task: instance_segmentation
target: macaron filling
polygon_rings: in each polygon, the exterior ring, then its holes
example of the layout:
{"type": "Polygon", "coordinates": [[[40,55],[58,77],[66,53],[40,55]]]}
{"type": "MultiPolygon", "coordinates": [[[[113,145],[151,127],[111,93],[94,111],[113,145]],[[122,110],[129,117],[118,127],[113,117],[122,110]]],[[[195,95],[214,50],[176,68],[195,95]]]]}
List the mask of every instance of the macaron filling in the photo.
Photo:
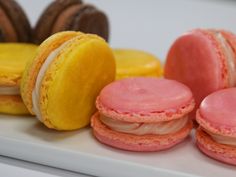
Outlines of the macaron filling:
{"type": "Polygon", "coordinates": [[[229,79],[228,77],[229,81],[228,79],[229,82],[229,86],[232,87],[236,85],[236,78],[235,74],[236,70],[236,66],[235,62],[236,58],[234,53],[230,45],[224,37],[220,32],[214,32],[216,38],[219,43],[220,43],[223,50],[226,56],[226,60],[227,64],[229,79]]]}
{"type": "Polygon", "coordinates": [[[230,137],[222,135],[221,135],[214,133],[207,131],[209,130],[203,129],[208,135],[210,135],[211,138],[216,142],[220,144],[228,145],[231,146],[235,146],[236,148],[236,137],[230,137]]]}
{"type": "Polygon", "coordinates": [[[100,121],[104,124],[111,129],[115,131],[132,134],[137,135],[144,135],[151,134],[158,135],[162,135],[174,133],[178,131],[183,128],[187,124],[188,120],[188,116],[185,115],[184,117],[178,119],[167,121],[160,122],[156,123],[141,123],[133,122],[135,123],[117,120],[107,117],[101,114],[100,117],[100,121]]]}
{"type": "Polygon", "coordinates": [[[74,39],[73,37],[71,40],[67,41],[62,44],[57,48],[51,52],[45,60],[41,67],[37,76],[36,83],[34,88],[32,92],[32,101],[33,107],[32,109],[36,116],[40,121],[43,121],[42,118],[40,110],[40,105],[39,100],[41,84],[44,76],[51,63],[52,63],[55,58],[60,52],[70,41],[74,39]]]}
{"type": "Polygon", "coordinates": [[[0,95],[20,95],[20,90],[18,86],[6,87],[2,86],[1,88],[0,86],[0,95]]]}

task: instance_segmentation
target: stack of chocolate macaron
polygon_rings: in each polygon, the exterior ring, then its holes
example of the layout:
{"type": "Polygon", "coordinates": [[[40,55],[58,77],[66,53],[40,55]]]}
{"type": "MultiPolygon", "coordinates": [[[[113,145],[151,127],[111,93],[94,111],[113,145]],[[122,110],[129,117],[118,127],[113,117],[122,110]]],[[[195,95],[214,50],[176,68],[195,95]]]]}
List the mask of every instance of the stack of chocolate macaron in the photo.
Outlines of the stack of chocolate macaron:
{"type": "Polygon", "coordinates": [[[144,51],[125,49],[111,49],[107,43],[109,35],[109,29],[108,20],[105,14],[92,5],[85,4],[78,0],[61,0],[53,1],[44,11],[33,30],[30,26],[29,21],[20,6],[13,0],[0,0],[0,65],[0,112],[12,114],[34,114],[46,127],[58,130],[75,130],[91,124],[94,135],[101,143],[120,149],[132,151],[158,151],[168,149],[178,144],[186,139],[193,128],[193,122],[197,121],[199,126],[196,130],[196,144],[200,150],[209,156],[223,162],[236,165],[236,88],[228,88],[236,86],[236,36],[229,32],[221,30],[215,30],[195,29],[180,36],[173,44],[168,52],[167,59],[163,72],[158,58],[144,51]],[[31,43],[40,44],[39,46],[24,43],[31,43]],[[163,73],[165,78],[158,78],[163,73]],[[20,51],[24,54],[16,53],[20,51]]]}
{"type": "Polygon", "coordinates": [[[31,28],[29,21],[26,15],[23,10],[18,3],[14,0],[0,0],[0,42],[32,42],[38,44],[42,42],[51,35],[57,32],[70,30],[75,31],[79,31],[96,34],[102,37],[106,40],[108,40],[109,34],[109,29],[108,18],[102,11],[98,10],[95,6],[88,4],[84,3],[80,0],[54,0],[43,12],[34,28],[31,28]]]}

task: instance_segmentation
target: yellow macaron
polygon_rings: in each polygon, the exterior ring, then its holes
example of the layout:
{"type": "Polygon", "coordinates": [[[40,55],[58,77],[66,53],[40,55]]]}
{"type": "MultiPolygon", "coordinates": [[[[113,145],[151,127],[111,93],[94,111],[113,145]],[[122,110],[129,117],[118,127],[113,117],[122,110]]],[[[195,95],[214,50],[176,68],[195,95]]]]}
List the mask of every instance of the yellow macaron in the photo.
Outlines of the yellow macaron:
{"type": "Polygon", "coordinates": [[[116,79],[120,79],[129,77],[148,76],[157,76],[157,77],[162,75],[162,69],[161,64],[159,59],[153,55],[143,51],[131,49],[113,49],[114,57],[115,55],[116,65],[116,79]]]}
{"type": "Polygon", "coordinates": [[[47,127],[59,130],[72,130],[81,128],[89,124],[91,115],[95,112],[95,100],[101,89],[106,85],[114,80],[115,76],[115,61],[112,51],[106,42],[101,38],[95,35],[90,34],[86,34],[79,32],[68,31],[54,34],[43,42],[39,47],[35,58],[29,62],[23,75],[21,87],[21,91],[22,97],[27,107],[31,113],[36,115],[39,120],[44,123],[47,127]]]}
{"type": "Polygon", "coordinates": [[[37,46],[32,44],[14,43],[0,43],[0,113],[13,114],[29,114],[29,112],[25,106],[21,98],[20,93],[20,87],[21,77],[26,65],[27,61],[34,57],[36,53],[37,46]]]}

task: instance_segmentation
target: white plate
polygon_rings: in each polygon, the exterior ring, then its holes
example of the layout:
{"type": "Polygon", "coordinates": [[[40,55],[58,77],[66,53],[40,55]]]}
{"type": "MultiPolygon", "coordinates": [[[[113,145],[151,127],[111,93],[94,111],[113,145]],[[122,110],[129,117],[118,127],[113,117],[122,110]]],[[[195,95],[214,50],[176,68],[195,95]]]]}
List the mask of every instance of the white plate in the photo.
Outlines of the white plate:
{"type": "Polygon", "coordinates": [[[118,150],[101,144],[94,139],[90,128],[86,128],[79,131],[67,132],[59,132],[47,129],[33,117],[19,117],[0,115],[0,154],[3,155],[15,158],[47,165],[64,169],[97,176],[121,177],[130,176],[140,177],[145,176],[158,176],[167,177],[174,176],[178,177],[191,176],[209,176],[220,177],[224,176],[231,177],[235,177],[235,167],[218,162],[205,156],[195,147],[193,138],[189,137],[186,141],[166,151],[147,153],[141,153],[118,150]]]}

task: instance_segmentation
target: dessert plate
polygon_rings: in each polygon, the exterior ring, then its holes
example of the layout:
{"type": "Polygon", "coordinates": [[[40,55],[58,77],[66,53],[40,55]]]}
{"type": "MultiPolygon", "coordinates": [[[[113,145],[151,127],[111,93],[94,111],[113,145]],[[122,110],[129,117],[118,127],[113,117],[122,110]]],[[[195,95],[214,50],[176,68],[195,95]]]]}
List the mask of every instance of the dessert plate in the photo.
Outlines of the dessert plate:
{"type": "Polygon", "coordinates": [[[165,151],[146,153],[124,151],[112,148],[99,143],[93,136],[90,128],[85,128],[78,131],[60,132],[46,128],[33,117],[21,117],[4,115],[0,115],[0,155],[6,156],[50,166],[68,170],[96,176],[111,177],[127,177],[134,176],[138,177],[147,176],[152,177],[156,176],[169,177],[194,177],[198,176],[211,177],[209,176],[220,177],[224,176],[231,177],[235,177],[235,169],[236,167],[224,164],[209,158],[202,154],[195,146],[193,136],[188,137],[186,140],[173,148],[165,151]]]}

